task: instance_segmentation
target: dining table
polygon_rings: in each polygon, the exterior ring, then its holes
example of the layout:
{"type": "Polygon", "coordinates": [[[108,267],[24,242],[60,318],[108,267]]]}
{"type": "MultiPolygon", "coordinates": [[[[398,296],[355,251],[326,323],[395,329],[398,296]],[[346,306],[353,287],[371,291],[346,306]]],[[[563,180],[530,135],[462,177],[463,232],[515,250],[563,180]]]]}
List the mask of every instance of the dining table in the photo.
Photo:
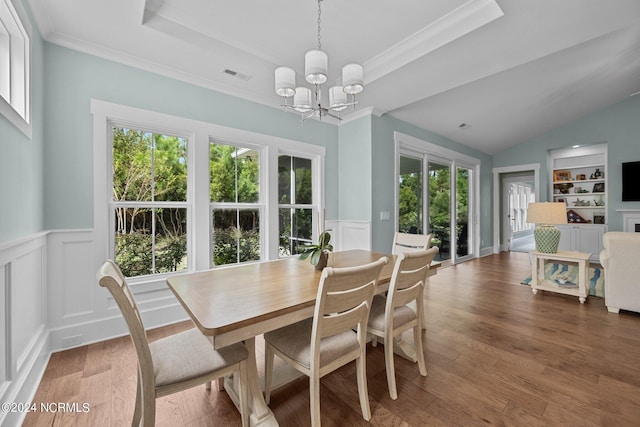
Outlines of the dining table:
{"type": "MultiPolygon", "coordinates": [[[[274,415],[265,402],[257,368],[255,339],[264,333],[312,317],[321,276],[321,272],[308,262],[302,261],[297,257],[288,257],[283,259],[218,267],[208,270],[174,275],[167,278],[167,284],[196,326],[211,342],[214,350],[242,341],[249,351],[248,370],[248,385],[250,420],[252,426],[273,426],[278,425],[274,415]]],[[[390,259],[380,273],[376,289],[377,294],[388,290],[396,256],[379,252],[357,249],[329,253],[328,267],[349,267],[373,262],[384,256],[390,259]]],[[[231,378],[225,381],[225,389],[237,406],[238,398],[234,385],[238,384],[231,378]]],[[[393,346],[402,356],[412,359],[411,348],[397,341],[393,346]]]]}

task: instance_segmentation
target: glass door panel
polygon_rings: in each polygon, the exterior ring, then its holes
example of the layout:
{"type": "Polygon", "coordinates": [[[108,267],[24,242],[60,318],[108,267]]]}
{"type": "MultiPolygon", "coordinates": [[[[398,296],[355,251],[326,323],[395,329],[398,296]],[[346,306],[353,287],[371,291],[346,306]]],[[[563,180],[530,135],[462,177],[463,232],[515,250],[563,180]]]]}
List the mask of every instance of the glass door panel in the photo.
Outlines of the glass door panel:
{"type": "Polygon", "coordinates": [[[471,169],[463,167],[456,167],[456,234],[456,253],[457,257],[463,257],[471,255],[472,247],[470,240],[469,229],[472,222],[470,216],[471,211],[470,206],[470,187],[471,169]]]}
{"type": "Polygon", "coordinates": [[[440,251],[436,259],[441,260],[446,260],[451,259],[451,246],[452,242],[451,235],[451,166],[448,164],[428,161],[429,207],[429,228],[433,235],[432,245],[440,247],[440,251]]]}
{"type": "Polygon", "coordinates": [[[399,184],[398,231],[405,233],[418,234],[424,234],[423,230],[424,228],[423,174],[422,159],[418,158],[401,155],[400,160],[399,184]]]}

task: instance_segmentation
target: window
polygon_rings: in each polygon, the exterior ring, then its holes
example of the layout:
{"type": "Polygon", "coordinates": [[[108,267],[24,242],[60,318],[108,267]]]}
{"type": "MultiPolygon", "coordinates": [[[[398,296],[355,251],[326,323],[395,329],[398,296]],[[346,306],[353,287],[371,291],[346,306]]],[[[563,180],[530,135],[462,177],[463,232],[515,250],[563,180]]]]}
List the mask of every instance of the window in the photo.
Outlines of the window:
{"type": "Polygon", "coordinates": [[[258,150],[211,142],[210,147],[210,187],[212,230],[212,265],[221,265],[251,261],[256,261],[261,259],[260,221],[263,208],[260,202],[260,154],[258,150]]]}
{"type": "Polygon", "coordinates": [[[113,239],[115,260],[127,277],[131,277],[187,270],[187,235],[188,223],[187,182],[187,138],[118,127],[113,127],[112,195],[113,239]]]}
{"type": "Polygon", "coordinates": [[[28,19],[20,2],[15,0],[0,0],[0,112],[11,122],[28,136],[31,136],[30,115],[31,109],[30,105],[31,51],[30,45],[31,29],[28,19]]]}
{"type": "Polygon", "coordinates": [[[313,202],[313,178],[312,163],[310,159],[301,158],[283,154],[278,157],[278,201],[279,223],[279,256],[288,256],[300,253],[302,245],[312,242],[313,232],[313,214],[317,209],[313,202]]]}
{"type": "Polygon", "coordinates": [[[201,270],[230,264],[272,259],[297,253],[296,246],[280,244],[283,240],[303,243],[315,238],[318,214],[322,205],[322,176],[325,148],[280,138],[96,100],[92,100],[94,147],[94,223],[97,257],[115,259],[132,282],[164,286],[163,277],[176,271],[201,270]]]}

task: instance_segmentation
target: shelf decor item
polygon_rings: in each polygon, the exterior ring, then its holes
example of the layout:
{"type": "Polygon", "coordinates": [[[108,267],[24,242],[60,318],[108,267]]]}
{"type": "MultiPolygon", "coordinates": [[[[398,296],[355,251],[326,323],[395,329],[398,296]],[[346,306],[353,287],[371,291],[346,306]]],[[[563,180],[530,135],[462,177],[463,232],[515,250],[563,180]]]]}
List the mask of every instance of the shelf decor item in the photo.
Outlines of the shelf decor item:
{"type": "Polygon", "coordinates": [[[565,203],[553,202],[537,202],[535,203],[529,203],[527,211],[527,222],[537,224],[534,233],[534,237],[536,245],[536,251],[542,253],[557,253],[561,232],[554,226],[557,224],[566,224],[567,220],[566,207],[565,203]]]}
{"type": "Polygon", "coordinates": [[[558,171],[554,171],[554,181],[568,181],[572,180],[572,178],[571,171],[567,170],[556,170],[558,171]]]}

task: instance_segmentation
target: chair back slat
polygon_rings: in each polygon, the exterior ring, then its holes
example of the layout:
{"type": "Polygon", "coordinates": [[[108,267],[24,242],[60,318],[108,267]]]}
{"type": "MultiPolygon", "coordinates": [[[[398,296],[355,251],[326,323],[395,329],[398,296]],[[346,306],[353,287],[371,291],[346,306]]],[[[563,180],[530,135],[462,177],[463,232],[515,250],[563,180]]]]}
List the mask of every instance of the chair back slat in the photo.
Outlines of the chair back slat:
{"type": "Polygon", "coordinates": [[[422,251],[428,249],[433,235],[431,234],[415,234],[396,232],[394,236],[394,240],[392,246],[392,254],[400,254],[406,252],[422,251]]]}

